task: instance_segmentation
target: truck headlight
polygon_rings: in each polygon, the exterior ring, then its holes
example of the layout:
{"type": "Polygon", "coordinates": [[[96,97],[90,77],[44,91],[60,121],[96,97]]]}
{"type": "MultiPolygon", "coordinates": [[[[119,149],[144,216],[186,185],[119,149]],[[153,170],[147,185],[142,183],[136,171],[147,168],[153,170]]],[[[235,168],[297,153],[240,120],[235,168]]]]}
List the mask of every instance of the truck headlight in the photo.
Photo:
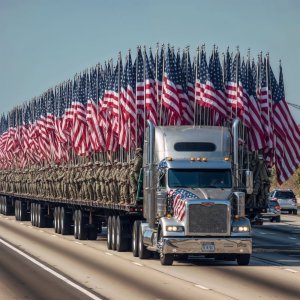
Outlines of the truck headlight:
{"type": "Polygon", "coordinates": [[[184,227],[182,226],[166,226],[166,231],[173,232],[182,232],[184,231],[184,227]]]}
{"type": "Polygon", "coordinates": [[[233,228],[232,226],[232,231],[235,232],[248,232],[250,231],[250,227],[248,226],[234,226],[233,228]]]}

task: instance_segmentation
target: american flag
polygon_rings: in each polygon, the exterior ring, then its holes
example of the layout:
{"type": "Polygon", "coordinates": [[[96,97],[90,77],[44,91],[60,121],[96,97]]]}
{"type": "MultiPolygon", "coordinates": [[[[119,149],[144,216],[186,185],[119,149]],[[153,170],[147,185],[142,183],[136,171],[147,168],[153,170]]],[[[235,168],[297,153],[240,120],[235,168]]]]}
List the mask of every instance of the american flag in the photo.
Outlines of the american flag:
{"type": "Polygon", "coordinates": [[[264,133],[266,146],[265,151],[265,156],[270,165],[272,164],[273,156],[273,131],[272,124],[271,119],[272,121],[271,100],[271,94],[268,85],[267,74],[269,78],[269,73],[268,62],[267,60],[263,61],[261,56],[258,65],[258,74],[257,72],[258,80],[258,88],[257,95],[261,113],[262,126],[264,129],[264,133]]]}
{"type": "MultiPolygon", "coordinates": [[[[86,90],[87,74],[83,73],[77,80],[78,80],[77,84],[74,86],[75,90],[74,100],[73,98],[72,106],[74,110],[73,115],[73,123],[72,134],[73,146],[77,155],[85,156],[89,154],[90,148],[90,142],[88,132],[86,116],[86,105],[87,99],[86,90]]],[[[76,81],[74,79],[74,84],[76,81]]]]}
{"type": "Polygon", "coordinates": [[[270,80],[273,104],[273,120],[274,130],[275,152],[275,164],[278,182],[281,184],[291,176],[300,165],[300,132],[290,112],[287,104],[285,98],[283,76],[281,64],[280,66],[279,85],[277,82],[271,68],[270,69],[270,80]]]}
{"type": "Polygon", "coordinates": [[[168,120],[168,124],[171,125],[180,124],[181,122],[180,97],[177,89],[176,82],[176,69],[174,56],[171,52],[170,46],[168,47],[165,70],[163,78],[162,97],[162,103],[164,107],[168,110],[167,118],[168,120]]]}
{"type": "MultiPolygon", "coordinates": [[[[146,100],[145,98],[146,104],[146,118],[151,121],[156,125],[158,124],[157,107],[157,98],[155,92],[155,79],[151,65],[151,63],[148,58],[146,51],[144,53],[146,63],[145,78],[145,94],[146,100]]],[[[152,56],[151,52],[150,53],[152,56]]]]}
{"type": "Polygon", "coordinates": [[[214,120],[214,124],[220,124],[221,120],[227,119],[227,108],[226,104],[227,102],[223,82],[222,74],[222,70],[219,58],[218,51],[214,50],[211,56],[208,69],[208,77],[205,88],[204,96],[204,100],[207,104],[211,110],[215,111],[216,113],[214,120]]]}
{"type": "Polygon", "coordinates": [[[90,138],[91,143],[91,147],[94,152],[97,152],[105,148],[105,143],[104,134],[101,127],[99,126],[98,119],[98,104],[96,103],[97,95],[97,69],[92,69],[90,73],[90,79],[88,82],[88,93],[87,110],[87,114],[86,118],[88,126],[88,131],[90,138]]]}
{"type": "Polygon", "coordinates": [[[246,99],[245,103],[247,103],[249,112],[249,120],[250,122],[249,127],[249,131],[250,147],[252,151],[263,149],[265,145],[264,135],[258,101],[257,100],[255,88],[255,82],[253,78],[253,75],[250,64],[250,60],[249,57],[245,65],[243,63],[242,70],[243,97],[246,99]]]}
{"type": "Polygon", "coordinates": [[[190,100],[188,97],[188,93],[186,77],[187,73],[186,62],[187,58],[185,58],[186,54],[184,53],[183,57],[183,61],[184,65],[181,64],[181,62],[180,53],[178,49],[175,67],[175,78],[176,86],[178,94],[180,101],[180,107],[182,114],[182,122],[180,122],[184,125],[189,125],[193,124],[194,119],[193,117],[194,115],[193,106],[191,106],[190,100]],[[183,73],[185,70],[185,74],[183,73]]]}
{"type": "Polygon", "coordinates": [[[169,197],[173,203],[173,216],[179,220],[179,221],[183,221],[184,218],[186,213],[186,201],[189,199],[197,199],[198,197],[194,194],[184,189],[178,188],[179,189],[171,190],[169,193],[169,197]]]}
{"type": "Polygon", "coordinates": [[[144,131],[145,123],[145,73],[144,60],[140,46],[137,51],[137,57],[135,61],[133,70],[135,71],[136,80],[136,92],[135,90],[136,98],[137,122],[138,136],[140,139],[142,136],[144,131]]]}
{"type": "Polygon", "coordinates": [[[196,72],[195,93],[195,100],[197,104],[203,107],[210,107],[211,101],[208,99],[204,98],[206,88],[206,84],[208,79],[208,67],[206,58],[206,54],[203,47],[202,47],[200,52],[198,49],[198,52],[196,60],[196,72]]]}

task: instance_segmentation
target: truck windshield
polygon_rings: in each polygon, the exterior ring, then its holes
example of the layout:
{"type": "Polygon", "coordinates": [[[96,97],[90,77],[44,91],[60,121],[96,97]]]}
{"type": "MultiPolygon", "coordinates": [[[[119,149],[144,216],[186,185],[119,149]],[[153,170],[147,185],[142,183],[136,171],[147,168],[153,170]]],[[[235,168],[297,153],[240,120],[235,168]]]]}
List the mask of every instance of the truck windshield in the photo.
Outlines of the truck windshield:
{"type": "Polygon", "coordinates": [[[177,188],[181,187],[190,188],[232,188],[231,169],[169,169],[168,174],[168,184],[170,188],[177,188]]]}

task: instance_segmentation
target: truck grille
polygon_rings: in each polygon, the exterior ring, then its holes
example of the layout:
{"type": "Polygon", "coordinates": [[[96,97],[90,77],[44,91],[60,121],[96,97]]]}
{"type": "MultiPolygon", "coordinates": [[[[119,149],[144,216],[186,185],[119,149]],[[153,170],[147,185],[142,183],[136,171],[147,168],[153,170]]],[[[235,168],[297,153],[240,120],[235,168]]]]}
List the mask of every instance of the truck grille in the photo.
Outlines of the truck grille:
{"type": "Polygon", "coordinates": [[[188,234],[192,235],[207,234],[226,234],[228,230],[228,215],[229,213],[227,204],[216,204],[208,206],[201,204],[189,204],[188,223],[188,234]]]}

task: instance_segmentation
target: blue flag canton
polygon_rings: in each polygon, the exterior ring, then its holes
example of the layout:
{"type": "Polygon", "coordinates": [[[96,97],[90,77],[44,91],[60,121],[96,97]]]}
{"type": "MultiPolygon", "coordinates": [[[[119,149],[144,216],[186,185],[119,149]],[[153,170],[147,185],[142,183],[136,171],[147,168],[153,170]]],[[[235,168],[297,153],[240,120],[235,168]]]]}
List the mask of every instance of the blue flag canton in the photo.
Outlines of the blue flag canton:
{"type": "Polygon", "coordinates": [[[218,52],[216,51],[214,51],[210,59],[209,68],[209,76],[210,80],[213,84],[215,89],[218,90],[222,90],[224,89],[223,82],[222,69],[221,64],[219,58],[218,52]]]}
{"type": "Polygon", "coordinates": [[[159,166],[157,167],[162,168],[166,168],[167,167],[167,163],[165,159],[164,159],[159,162],[159,166]]]}
{"type": "Polygon", "coordinates": [[[134,68],[133,69],[136,74],[136,82],[139,83],[145,82],[144,81],[144,62],[142,54],[140,47],[138,50],[138,54],[134,64],[134,68]]]}
{"type": "Polygon", "coordinates": [[[282,73],[280,68],[280,72],[279,85],[277,82],[274,74],[270,66],[270,81],[271,85],[272,99],[274,102],[278,102],[284,99],[284,91],[283,78],[282,73]]]}
{"type": "Polygon", "coordinates": [[[205,53],[202,49],[201,51],[199,59],[198,57],[197,66],[197,79],[201,82],[199,83],[205,84],[208,78],[208,67],[205,53]]]}
{"type": "Polygon", "coordinates": [[[176,196],[178,196],[179,194],[180,199],[184,200],[187,199],[194,199],[198,198],[198,196],[184,189],[180,188],[173,190],[171,189],[168,194],[168,196],[174,200],[176,196]]]}

